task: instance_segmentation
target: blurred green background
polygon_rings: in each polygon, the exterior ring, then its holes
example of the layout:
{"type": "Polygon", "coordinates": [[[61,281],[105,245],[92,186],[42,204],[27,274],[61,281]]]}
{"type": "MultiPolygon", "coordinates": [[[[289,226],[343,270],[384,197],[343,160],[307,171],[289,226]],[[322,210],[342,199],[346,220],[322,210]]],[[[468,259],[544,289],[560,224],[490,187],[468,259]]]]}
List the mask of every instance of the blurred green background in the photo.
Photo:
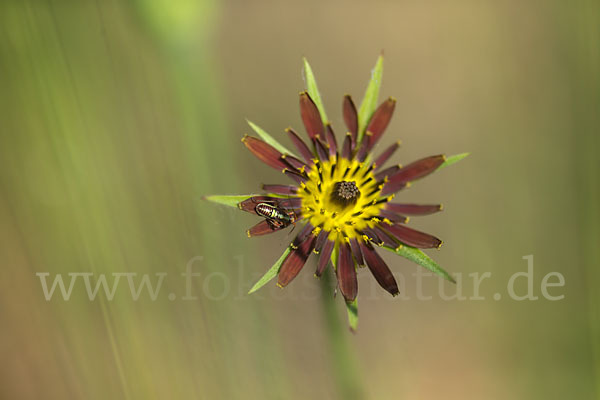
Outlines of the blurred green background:
{"type": "MultiPolygon", "coordinates": [[[[90,1],[3,1],[0,6],[0,250],[0,397],[7,399],[235,399],[367,398],[372,399],[596,399],[599,392],[599,258],[600,6],[595,1],[326,1],[90,1]],[[444,268],[463,277],[463,294],[473,296],[471,273],[492,273],[479,290],[485,300],[445,301],[438,294],[438,279],[424,277],[423,290],[434,298],[422,302],[415,298],[417,267],[398,257],[384,255],[394,271],[404,277],[407,300],[389,297],[365,270],[359,276],[360,325],[356,335],[347,331],[343,301],[322,297],[311,265],[283,292],[271,284],[252,296],[244,295],[260,275],[278,258],[292,236],[282,232],[267,238],[247,239],[245,229],[257,221],[252,216],[200,201],[205,193],[256,193],[260,184],[284,181],[245,150],[240,142],[247,116],[287,144],[282,130],[291,125],[301,130],[296,94],[302,89],[301,56],[311,61],[330,117],[341,134],[341,97],[347,92],[360,100],[379,50],[386,50],[382,98],[395,95],[399,105],[383,144],[404,140],[396,160],[405,163],[432,154],[471,151],[471,157],[413,186],[401,199],[444,203],[445,212],[411,223],[444,239],[445,247],[430,253],[444,268]],[[69,301],[44,299],[38,272],[59,273],[168,273],[156,301],[145,294],[133,302],[123,280],[112,302],[102,294],[90,302],[80,279],[69,301]],[[526,255],[534,255],[534,301],[512,301],[505,290],[510,276],[527,268],[526,255]],[[552,302],[540,296],[542,276],[554,270],[564,275],[566,286],[549,290],[566,298],[552,302]],[[200,276],[192,279],[195,300],[186,300],[183,273],[189,261],[200,276]]],[[[524,294],[528,284],[521,278],[516,291],[524,294]]],[[[456,288],[442,284],[448,295],[456,288]]]]}

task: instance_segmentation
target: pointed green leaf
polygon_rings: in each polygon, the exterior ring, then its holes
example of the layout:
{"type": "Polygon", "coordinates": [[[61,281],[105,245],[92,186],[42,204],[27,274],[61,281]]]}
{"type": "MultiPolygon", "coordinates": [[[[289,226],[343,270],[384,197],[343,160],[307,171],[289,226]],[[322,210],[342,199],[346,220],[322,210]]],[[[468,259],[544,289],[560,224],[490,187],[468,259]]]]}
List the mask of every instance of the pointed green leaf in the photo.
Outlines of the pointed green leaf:
{"type": "Polygon", "coordinates": [[[328,124],[328,119],[326,115],[318,87],[311,67],[306,58],[303,58],[304,75],[308,93],[320,112],[321,118],[324,124],[328,124]]]}
{"type": "Polygon", "coordinates": [[[245,195],[213,195],[205,196],[201,199],[224,205],[237,208],[239,203],[251,197],[256,196],[260,196],[256,194],[247,194],[245,195]]]}
{"type": "Polygon", "coordinates": [[[381,86],[383,70],[383,55],[380,55],[372,72],[370,81],[368,85],[363,99],[358,111],[358,141],[360,142],[365,132],[368,123],[377,106],[380,86],[381,86]]]}
{"type": "Polygon", "coordinates": [[[463,159],[469,155],[471,153],[466,152],[466,153],[457,154],[452,156],[447,157],[445,161],[438,168],[438,170],[453,164],[463,159]]]}
{"type": "Polygon", "coordinates": [[[356,331],[358,324],[358,310],[357,299],[353,300],[355,301],[350,302],[346,302],[347,313],[348,319],[349,324],[352,331],[356,331]]]}
{"type": "Polygon", "coordinates": [[[295,154],[282,145],[275,139],[263,129],[247,119],[246,121],[253,130],[267,143],[276,149],[283,154],[288,154],[293,156],[297,158],[295,154]]]}
{"type": "Polygon", "coordinates": [[[238,203],[239,203],[251,197],[256,196],[266,196],[282,198],[287,198],[290,196],[279,194],[267,193],[265,194],[256,194],[234,195],[213,195],[203,196],[201,200],[206,200],[212,202],[228,206],[238,208],[238,203]]]}
{"type": "Polygon", "coordinates": [[[249,291],[248,294],[255,292],[271,280],[277,275],[282,264],[285,259],[290,252],[290,247],[288,247],[277,261],[263,276],[249,291]]]}
{"type": "Polygon", "coordinates": [[[453,278],[433,260],[419,249],[405,245],[397,250],[392,248],[384,247],[387,250],[389,250],[414,262],[420,265],[436,274],[453,283],[457,283],[453,278]]]}

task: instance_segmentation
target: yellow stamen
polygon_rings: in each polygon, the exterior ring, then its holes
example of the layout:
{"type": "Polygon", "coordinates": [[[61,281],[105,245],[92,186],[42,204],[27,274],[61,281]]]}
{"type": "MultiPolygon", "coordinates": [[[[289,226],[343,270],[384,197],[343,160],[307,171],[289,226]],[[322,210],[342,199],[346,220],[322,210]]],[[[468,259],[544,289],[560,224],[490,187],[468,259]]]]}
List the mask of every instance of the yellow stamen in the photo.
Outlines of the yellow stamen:
{"type": "Polygon", "coordinates": [[[314,226],[319,226],[323,231],[330,232],[329,240],[337,240],[361,238],[361,232],[367,228],[372,228],[382,220],[378,216],[385,203],[377,203],[383,185],[379,185],[373,193],[373,182],[375,181],[373,169],[369,170],[369,163],[341,158],[336,160],[335,155],[329,160],[315,162],[313,166],[305,168],[308,179],[305,183],[300,184],[301,189],[298,193],[302,201],[303,216],[314,226]],[[345,181],[355,181],[359,193],[354,202],[341,203],[332,196],[336,183],[345,181]],[[361,177],[360,181],[353,179],[349,176],[343,176],[349,172],[361,177]]]}

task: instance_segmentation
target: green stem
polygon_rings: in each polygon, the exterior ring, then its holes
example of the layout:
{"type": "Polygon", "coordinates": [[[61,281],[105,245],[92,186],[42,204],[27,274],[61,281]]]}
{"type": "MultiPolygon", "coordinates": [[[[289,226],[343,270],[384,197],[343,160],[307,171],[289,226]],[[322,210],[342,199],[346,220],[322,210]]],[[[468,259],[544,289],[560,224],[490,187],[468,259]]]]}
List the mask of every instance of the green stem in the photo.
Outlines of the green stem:
{"type": "Polygon", "coordinates": [[[332,278],[330,273],[324,273],[321,282],[321,300],[323,307],[325,322],[325,333],[327,337],[333,375],[337,388],[339,398],[346,400],[356,400],[365,398],[364,391],[355,355],[349,341],[350,331],[347,326],[344,318],[340,318],[332,292],[332,278]]]}

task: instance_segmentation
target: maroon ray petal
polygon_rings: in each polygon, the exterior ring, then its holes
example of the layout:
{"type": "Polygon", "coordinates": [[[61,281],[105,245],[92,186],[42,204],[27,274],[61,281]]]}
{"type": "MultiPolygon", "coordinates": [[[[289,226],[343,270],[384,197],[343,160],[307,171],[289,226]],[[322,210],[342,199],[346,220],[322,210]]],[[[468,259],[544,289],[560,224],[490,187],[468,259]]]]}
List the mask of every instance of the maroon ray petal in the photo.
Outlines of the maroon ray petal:
{"type": "Polygon", "coordinates": [[[365,159],[369,151],[369,147],[367,138],[365,137],[364,136],[361,142],[358,146],[358,150],[356,154],[356,158],[362,163],[365,159]]]}
{"type": "Polygon", "coordinates": [[[408,186],[409,183],[405,182],[389,182],[389,181],[385,183],[383,188],[380,193],[380,196],[386,196],[390,194],[395,193],[403,189],[408,186]]]}
{"type": "Polygon", "coordinates": [[[377,142],[382,136],[390,121],[394,111],[396,102],[394,98],[391,97],[383,102],[376,110],[371,118],[366,130],[366,139],[368,147],[368,150],[372,149],[377,142]]]}
{"type": "Polygon", "coordinates": [[[412,181],[423,178],[436,170],[446,159],[444,155],[437,155],[435,156],[430,156],[414,162],[402,168],[397,172],[389,177],[381,193],[382,196],[399,191],[408,185],[412,181]]]}
{"type": "Polygon", "coordinates": [[[323,137],[323,123],[318,109],[316,105],[307,92],[300,92],[300,105],[301,117],[304,124],[306,130],[309,136],[313,140],[318,137],[323,137]]]}
{"type": "Polygon", "coordinates": [[[355,260],[358,265],[364,265],[364,262],[362,253],[359,245],[359,241],[355,238],[351,238],[349,243],[352,254],[353,255],[355,260]]]}
{"type": "Polygon", "coordinates": [[[298,274],[306,262],[314,244],[315,240],[315,235],[309,235],[299,246],[291,251],[281,265],[278,276],[278,286],[283,287],[290,283],[298,274]]]}
{"type": "Polygon", "coordinates": [[[406,216],[400,215],[395,212],[388,210],[384,209],[380,209],[382,210],[379,210],[379,217],[381,218],[385,218],[389,220],[394,223],[406,223],[408,222],[408,218],[406,216]]]}
{"type": "Polygon", "coordinates": [[[344,120],[349,132],[350,132],[354,143],[356,143],[358,134],[358,116],[356,108],[352,99],[350,95],[345,95],[343,103],[343,114],[344,120]]]}
{"type": "Polygon", "coordinates": [[[281,170],[286,168],[290,168],[286,162],[282,158],[282,154],[270,145],[255,137],[245,135],[242,139],[242,141],[246,146],[255,156],[268,165],[276,169],[281,170]]]}
{"type": "Polygon", "coordinates": [[[271,225],[267,220],[262,220],[246,231],[249,238],[250,237],[261,236],[267,234],[272,233],[281,229],[285,228],[285,226],[279,226],[279,227],[271,225]]]}
{"type": "Polygon", "coordinates": [[[326,125],[326,135],[327,143],[329,147],[329,152],[330,156],[332,156],[336,154],[337,150],[337,143],[336,138],[331,125],[332,124],[328,123],[326,125]]]}
{"type": "Polygon", "coordinates": [[[336,272],[337,273],[338,283],[340,290],[347,302],[353,301],[357,297],[358,285],[356,271],[352,255],[351,250],[347,244],[341,244],[339,248],[338,260],[336,272]]]}
{"type": "Polygon", "coordinates": [[[275,206],[279,206],[281,198],[274,197],[268,196],[253,196],[239,203],[238,204],[238,208],[244,211],[246,211],[256,215],[258,215],[255,209],[258,204],[262,203],[266,203],[271,204],[275,206]]]}
{"type": "Polygon", "coordinates": [[[290,167],[297,169],[301,169],[302,167],[306,168],[306,164],[304,162],[293,156],[284,154],[281,157],[287,164],[290,167]]]}
{"type": "Polygon", "coordinates": [[[304,226],[300,232],[296,237],[292,243],[292,247],[297,247],[307,239],[308,235],[310,235],[314,228],[310,222],[307,222],[304,226]]]}
{"type": "Polygon", "coordinates": [[[278,198],[278,205],[280,208],[289,209],[297,209],[301,208],[302,203],[302,199],[299,197],[288,197],[284,198],[278,198]]]}
{"type": "Polygon", "coordinates": [[[398,149],[400,145],[400,141],[397,141],[384,150],[375,160],[374,163],[376,165],[375,170],[377,170],[382,167],[385,163],[395,152],[398,149]]]}
{"type": "Polygon", "coordinates": [[[318,157],[319,156],[320,161],[325,161],[329,160],[329,152],[326,147],[326,145],[322,142],[320,138],[316,138],[313,142],[314,142],[318,157]]]}
{"type": "Polygon", "coordinates": [[[331,240],[326,239],[321,251],[319,258],[317,269],[315,273],[316,277],[321,277],[330,260],[331,256],[334,246],[335,242],[331,240]]]}
{"type": "Polygon", "coordinates": [[[294,144],[302,156],[309,165],[312,165],[312,159],[314,158],[314,154],[310,150],[306,144],[298,135],[292,128],[287,128],[286,131],[291,140],[294,144]]]}
{"type": "Polygon", "coordinates": [[[438,212],[442,210],[442,204],[432,205],[406,204],[390,203],[385,204],[385,209],[396,213],[419,216],[420,215],[427,215],[432,214],[438,212]]]}
{"type": "Polygon", "coordinates": [[[353,144],[352,146],[353,141],[350,134],[347,134],[343,142],[342,147],[342,157],[347,159],[351,159],[353,150],[353,144]]]}
{"type": "Polygon", "coordinates": [[[320,253],[329,235],[329,232],[322,229],[321,229],[316,240],[315,245],[314,251],[317,255],[318,254],[320,253]]]}
{"type": "MultiPolygon", "coordinates": [[[[395,249],[399,247],[399,245],[397,241],[394,236],[391,235],[384,230],[382,229],[382,225],[376,225],[373,229],[374,231],[383,243],[384,246],[395,249]]],[[[386,227],[390,225],[385,225],[386,227]]]]}
{"type": "Polygon", "coordinates": [[[286,195],[295,195],[297,192],[298,188],[295,186],[290,185],[270,184],[263,184],[262,189],[270,193],[286,195]]]}
{"type": "Polygon", "coordinates": [[[401,166],[400,165],[396,165],[387,168],[375,174],[375,177],[378,181],[385,178],[386,176],[388,177],[393,175],[398,172],[401,168],[401,166]]]}
{"type": "Polygon", "coordinates": [[[424,158],[414,162],[402,168],[395,174],[389,177],[389,182],[404,183],[413,181],[424,177],[435,171],[446,159],[444,155],[437,155],[424,158]]]}
{"type": "Polygon", "coordinates": [[[369,240],[379,246],[383,246],[384,243],[382,239],[379,238],[379,237],[374,230],[369,228],[365,228],[362,232],[369,240]]]}
{"type": "Polygon", "coordinates": [[[372,246],[368,243],[361,243],[361,250],[367,264],[371,272],[380,286],[394,296],[396,296],[399,292],[396,281],[390,269],[372,246]]]}
{"type": "Polygon", "coordinates": [[[400,224],[396,224],[391,226],[387,226],[384,228],[398,240],[406,245],[418,248],[438,248],[442,245],[442,241],[434,236],[408,227],[400,224]]]}
{"type": "Polygon", "coordinates": [[[285,175],[291,178],[297,182],[298,184],[306,182],[308,179],[305,175],[297,171],[288,169],[284,169],[283,172],[285,175]]]}

